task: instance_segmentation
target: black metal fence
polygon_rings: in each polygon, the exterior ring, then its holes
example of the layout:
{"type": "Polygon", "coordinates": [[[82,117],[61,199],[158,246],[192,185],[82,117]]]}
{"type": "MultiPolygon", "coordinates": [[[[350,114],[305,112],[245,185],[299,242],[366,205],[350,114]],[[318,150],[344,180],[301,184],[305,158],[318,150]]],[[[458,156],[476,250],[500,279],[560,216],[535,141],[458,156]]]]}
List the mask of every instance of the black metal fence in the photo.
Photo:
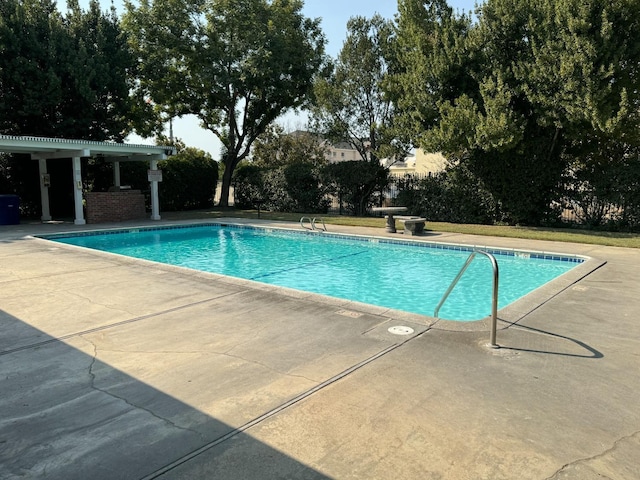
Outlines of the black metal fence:
{"type": "MultiPolygon", "coordinates": [[[[400,177],[392,176],[388,188],[381,192],[377,200],[380,202],[381,206],[387,206],[393,204],[399,193],[409,182],[416,183],[431,176],[431,174],[412,174],[409,176],[400,177]]],[[[330,195],[326,197],[329,202],[329,213],[338,214],[347,214],[345,205],[338,196],[330,195]]]]}

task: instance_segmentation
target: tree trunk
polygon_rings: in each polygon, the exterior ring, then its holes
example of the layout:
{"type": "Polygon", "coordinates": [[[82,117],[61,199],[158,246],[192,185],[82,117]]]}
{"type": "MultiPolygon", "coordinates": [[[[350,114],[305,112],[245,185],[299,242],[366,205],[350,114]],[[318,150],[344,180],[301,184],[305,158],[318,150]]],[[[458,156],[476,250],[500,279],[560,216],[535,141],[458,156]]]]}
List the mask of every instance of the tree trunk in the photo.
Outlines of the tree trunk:
{"type": "Polygon", "coordinates": [[[218,207],[227,208],[229,205],[229,200],[230,188],[233,170],[227,163],[225,167],[222,179],[221,193],[218,207]]]}

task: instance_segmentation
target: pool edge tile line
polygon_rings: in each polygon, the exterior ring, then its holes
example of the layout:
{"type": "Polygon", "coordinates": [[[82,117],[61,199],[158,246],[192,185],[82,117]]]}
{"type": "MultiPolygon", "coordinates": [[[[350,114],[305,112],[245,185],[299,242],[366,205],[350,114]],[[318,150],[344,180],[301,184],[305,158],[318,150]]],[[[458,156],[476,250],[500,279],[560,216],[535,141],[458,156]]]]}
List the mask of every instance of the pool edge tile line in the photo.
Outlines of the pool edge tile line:
{"type": "Polygon", "coordinates": [[[222,227],[231,229],[264,231],[270,234],[273,230],[298,235],[321,235],[333,238],[376,243],[384,243],[398,245],[405,245],[442,250],[462,251],[471,253],[478,248],[494,255],[513,256],[520,256],[517,254],[529,254],[531,258],[576,263],[582,263],[590,258],[584,255],[564,254],[543,251],[493,247],[478,245],[467,245],[444,242],[433,242],[417,238],[411,240],[329,232],[320,232],[294,229],[289,227],[268,227],[228,222],[207,222],[203,223],[172,225],[159,225],[139,227],[133,227],[111,228],[103,230],[92,230],[35,235],[33,237],[48,240],[56,240],[76,237],[146,232],[151,231],[174,230],[200,228],[222,227]]]}

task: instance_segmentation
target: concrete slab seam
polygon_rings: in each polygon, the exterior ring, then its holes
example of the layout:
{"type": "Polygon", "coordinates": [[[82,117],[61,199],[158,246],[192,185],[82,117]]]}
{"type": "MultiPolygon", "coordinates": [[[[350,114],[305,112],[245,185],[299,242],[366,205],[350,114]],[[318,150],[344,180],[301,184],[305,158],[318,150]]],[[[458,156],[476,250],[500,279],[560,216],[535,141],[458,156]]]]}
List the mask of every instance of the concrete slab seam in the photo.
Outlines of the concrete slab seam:
{"type": "Polygon", "coordinates": [[[377,359],[396,349],[405,343],[405,342],[394,344],[366,359],[317,385],[286,402],[261,415],[228,433],[206,444],[190,453],[158,470],[140,479],[141,480],[152,480],[157,478],[203,453],[228,440],[290,407],[296,404],[317,392],[342,379],[377,359]]]}
{"type": "Polygon", "coordinates": [[[298,375],[278,370],[262,362],[254,360],[250,360],[241,356],[232,354],[227,352],[209,352],[211,353],[228,357],[241,360],[248,363],[260,366],[277,374],[285,376],[294,378],[298,378],[312,382],[316,383],[319,381],[316,379],[312,379],[303,375],[298,375]]]}
{"type": "Polygon", "coordinates": [[[222,295],[194,302],[176,307],[153,313],[136,317],[118,322],[113,323],[94,328],[68,334],[40,342],[35,343],[0,352],[0,356],[2,356],[62,341],[75,337],[98,332],[148,319],[162,315],[176,312],[185,309],[232,296],[237,295],[242,292],[233,292],[231,293],[222,295]]]}

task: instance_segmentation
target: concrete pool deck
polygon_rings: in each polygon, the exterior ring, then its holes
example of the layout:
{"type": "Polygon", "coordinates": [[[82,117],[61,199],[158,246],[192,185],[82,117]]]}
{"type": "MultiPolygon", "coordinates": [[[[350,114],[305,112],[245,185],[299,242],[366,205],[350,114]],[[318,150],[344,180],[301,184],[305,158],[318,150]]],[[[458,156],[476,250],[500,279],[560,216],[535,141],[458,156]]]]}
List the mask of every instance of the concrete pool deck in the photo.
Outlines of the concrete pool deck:
{"type": "MultiPolygon", "coordinates": [[[[337,300],[113,256],[34,239],[28,235],[90,229],[94,226],[24,224],[0,229],[0,478],[109,479],[236,479],[305,478],[370,479],[639,479],[640,467],[640,250],[429,232],[424,240],[585,255],[607,262],[577,283],[570,284],[512,325],[500,324],[497,350],[487,349],[487,328],[451,329],[432,319],[337,300]],[[387,332],[390,326],[410,326],[415,332],[401,337],[387,332]]],[[[402,238],[379,229],[330,226],[330,230],[402,238]]]]}

